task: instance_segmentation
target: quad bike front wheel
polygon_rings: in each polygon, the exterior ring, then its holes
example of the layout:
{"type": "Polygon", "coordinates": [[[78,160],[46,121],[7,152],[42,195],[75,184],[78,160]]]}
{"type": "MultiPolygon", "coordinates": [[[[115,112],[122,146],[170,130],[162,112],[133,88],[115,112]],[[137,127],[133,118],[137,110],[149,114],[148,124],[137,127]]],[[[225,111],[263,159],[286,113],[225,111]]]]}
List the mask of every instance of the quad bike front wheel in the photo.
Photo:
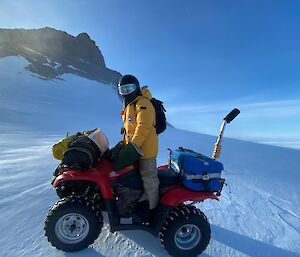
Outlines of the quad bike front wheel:
{"type": "Polygon", "coordinates": [[[94,241],[100,234],[103,224],[103,220],[101,212],[87,197],[74,196],[70,196],[59,201],[50,209],[45,222],[45,234],[51,244],[58,249],[68,252],[77,251],[84,249],[94,242],[94,241]]]}
{"type": "Polygon", "coordinates": [[[193,256],[197,256],[203,252],[206,248],[210,240],[211,231],[210,226],[205,215],[199,210],[193,206],[186,206],[182,205],[172,211],[166,220],[160,232],[159,236],[162,243],[168,253],[172,256],[187,256],[191,257],[193,256]]]}

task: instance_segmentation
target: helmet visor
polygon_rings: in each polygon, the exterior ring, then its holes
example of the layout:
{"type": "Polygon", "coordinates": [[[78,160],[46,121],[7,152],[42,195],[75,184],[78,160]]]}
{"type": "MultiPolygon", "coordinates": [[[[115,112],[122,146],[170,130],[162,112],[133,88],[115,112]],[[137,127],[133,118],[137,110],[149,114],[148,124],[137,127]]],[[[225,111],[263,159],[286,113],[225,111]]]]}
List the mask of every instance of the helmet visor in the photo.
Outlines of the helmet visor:
{"type": "Polygon", "coordinates": [[[118,85],[118,90],[119,94],[123,96],[126,95],[127,95],[133,92],[134,90],[135,92],[136,86],[135,84],[126,84],[124,85],[118,85]]]}

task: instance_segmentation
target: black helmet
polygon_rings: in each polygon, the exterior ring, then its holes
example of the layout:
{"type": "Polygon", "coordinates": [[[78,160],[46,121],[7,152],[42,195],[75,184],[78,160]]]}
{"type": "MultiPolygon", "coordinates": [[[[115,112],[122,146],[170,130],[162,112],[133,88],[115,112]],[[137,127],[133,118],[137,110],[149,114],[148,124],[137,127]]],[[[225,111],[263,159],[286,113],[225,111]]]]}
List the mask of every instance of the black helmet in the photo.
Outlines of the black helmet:
{"type": "Polygon", "coordinates": [[[124,75],[124,77],[123,75],[119,81],[118,86],[118,88],[119,94],[123,96],[131,93],[136,90],[136,89],[140,87],[138,79],[132,75],[124,75]]]}
{"type": "Polygon", "coordinates": [[[141,95],[140,85],[138,80],[135,76],[131,75],[123,75],[119,81],[118,86],[118,90],[119,94],[123,97],[124,101],[124,105],[127,106],[127,104],[133,101],[137,96],[141,95]]]}

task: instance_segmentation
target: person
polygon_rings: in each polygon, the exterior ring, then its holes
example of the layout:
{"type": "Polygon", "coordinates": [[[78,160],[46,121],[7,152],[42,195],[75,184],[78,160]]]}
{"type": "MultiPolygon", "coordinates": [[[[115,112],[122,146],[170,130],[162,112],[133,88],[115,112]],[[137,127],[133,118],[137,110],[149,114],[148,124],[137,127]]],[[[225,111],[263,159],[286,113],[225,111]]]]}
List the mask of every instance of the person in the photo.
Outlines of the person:
{"type": "Polygon", "coordinates": [[[156,159],[158,152],[158,137],[155,126],[156,120],[156,115],[155,110],[151,102],[152,95],[147,87],[140,88],[139,82],[137,78],[131,75],[123,75],[118,84],[118,91],[120,96],[122,97],[124,109],[121,113],[124,125],[122,132],[124,138],[123,142],[119,143],[119,147],[124,145],[127,150],[122,150],[117,159],[114,169],[115,171],[125,166],[132,164],[135,160],[139,159],[139,167],[144,189],[144,193],[140,199],[138,206],[135,211],[134,221],[141,223],[146,222],[151,217],[159,199],[159,182],[156,164],[156,159]],[[122,163],[123,160],[126,164],[122,163]],[[122,162],[121,166],[118,165],[122,162]]]}

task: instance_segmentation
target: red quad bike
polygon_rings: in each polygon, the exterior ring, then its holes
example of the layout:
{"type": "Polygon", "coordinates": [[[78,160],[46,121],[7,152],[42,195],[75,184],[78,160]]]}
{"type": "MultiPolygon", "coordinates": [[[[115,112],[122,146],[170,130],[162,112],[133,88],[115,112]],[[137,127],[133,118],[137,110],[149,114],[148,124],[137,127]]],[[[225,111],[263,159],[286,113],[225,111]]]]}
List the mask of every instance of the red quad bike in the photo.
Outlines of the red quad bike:
{"type": "MultiPolygon", "coordinates": [[[[131,166],[117,172],[113,171],[113,164],[103,158],[94,167],[84,171],[73,170],[66,168],[52,183],[60,199],[49,211],[45,223],[45,234],[51,244],[58,249],[69,252],[82,250],[94,242],[100,234],[103,224],[102,211],[107,211],[111,232],[123,230],[144,230],[159,238],[168,253],[173,256],[197,256],[205,250],[210,240],[211,232],[209,223],[204,213],[190,203],[201,202],[207,199],[217,199],[221,192],[203,192],[193,191],[181,185],[180,176],[167,165],[158,167],[158,171],[160,183],[160,200],[149,223],[145,224],[123,224],[121,218],[131,218],[138,200],[143,192],[143,186],[138,169],[138,165],[131,166]]],[[[212,159],[218,158],[221,150],[221,140],[226,123],[230,123],[239,113],[239,109],[234,109],[224,118],[214,150],[212,159]]]]}

